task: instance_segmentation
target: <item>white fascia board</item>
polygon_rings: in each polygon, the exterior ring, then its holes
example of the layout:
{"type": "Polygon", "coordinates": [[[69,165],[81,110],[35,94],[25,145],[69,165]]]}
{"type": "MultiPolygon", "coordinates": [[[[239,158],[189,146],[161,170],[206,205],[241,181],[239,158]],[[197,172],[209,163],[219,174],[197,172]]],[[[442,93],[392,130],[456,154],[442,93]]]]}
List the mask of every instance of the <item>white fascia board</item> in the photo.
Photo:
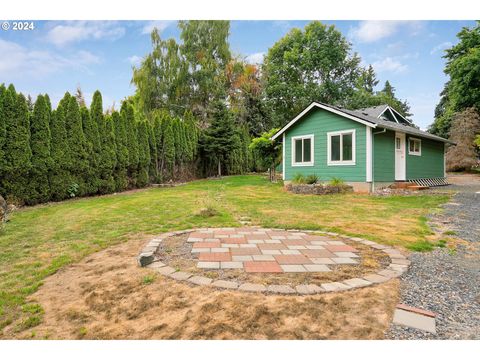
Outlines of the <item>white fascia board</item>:
{"type": "Polygon", "coordinates": [[[363,124],[369,127],[375,128],[378,125],[363,120],[351,115],[342,112],[338,110],[325,105],[313,102],[305,109],[298,115],[286,125],[275,134],[271,139],[274,140],[277,138],[300,119],[309,111],[314,107],[317,107],[336,114],[349,119],[363,124]]]}

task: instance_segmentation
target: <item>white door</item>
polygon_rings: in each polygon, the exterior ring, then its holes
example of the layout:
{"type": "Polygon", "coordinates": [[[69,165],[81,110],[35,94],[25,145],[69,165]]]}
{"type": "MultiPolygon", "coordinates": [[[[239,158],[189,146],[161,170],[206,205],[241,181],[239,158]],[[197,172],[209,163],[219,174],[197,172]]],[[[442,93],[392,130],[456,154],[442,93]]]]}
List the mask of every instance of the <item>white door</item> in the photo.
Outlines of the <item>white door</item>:
{"type": "Polygon", "coordinates": [[[402,181],[406,180],[406,141],[405,134],[397,132],[395,136],[395,181],[402,181]]]}

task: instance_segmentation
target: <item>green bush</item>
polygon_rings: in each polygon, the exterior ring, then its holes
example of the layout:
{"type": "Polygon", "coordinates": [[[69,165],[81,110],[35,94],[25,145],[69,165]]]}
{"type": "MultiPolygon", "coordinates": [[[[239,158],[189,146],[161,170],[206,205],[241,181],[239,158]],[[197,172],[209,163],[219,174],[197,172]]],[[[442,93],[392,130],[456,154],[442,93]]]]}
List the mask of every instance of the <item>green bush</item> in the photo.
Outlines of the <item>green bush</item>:
{"type": "Polygon", "coordinates": [[[296,184],[303,184],[307,181],[306,180],[303,174],[298,173],[293,177],[292,182],[296,184]]]}
{"type": "Polygon", "coordinates": [[[333,177],[329,183],[329,185],[334,186],[341,186],[345,184],[344,180],[340,178],[336,177],[333,177]]]}
{"type": "Polygon", "coordinates": [[[318,183],[319,179],[319,178],[316,174],[312,174],[305,177],[305,183],[308,184],[314,184],[318,183]]]}

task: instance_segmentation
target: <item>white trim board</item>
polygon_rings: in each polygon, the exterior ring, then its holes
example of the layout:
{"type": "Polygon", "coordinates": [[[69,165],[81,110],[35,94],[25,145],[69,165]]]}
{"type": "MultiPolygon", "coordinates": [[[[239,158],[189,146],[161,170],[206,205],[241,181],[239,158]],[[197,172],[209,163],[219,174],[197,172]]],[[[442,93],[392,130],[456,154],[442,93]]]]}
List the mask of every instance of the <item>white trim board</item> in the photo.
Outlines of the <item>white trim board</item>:
{"type": "Polygon", "coordinates": [[[373,128],[377,127],[377,125],[360,119],[325,105],[313,102],[286,125],[275,134],[271,139],[274,140],[277,138],[300,119],[314,107],[317,107],[336,114],[354,121],[373,128]]]}
{"type": "Polygon", "coordinates": [[[283,133],[282,144],[282,178],[284,181],[286,177],[285,172],[285,146],[286,148],[285,139],[285,133],[283,133]]]}
{"type": "Polygon", "coordinates": [[[366,129],[366,181],[368,182],[372,182],[373,176],[373,160],[372,162],[373,155],[372,132],[372,128],[368,127],[366,129]]]}

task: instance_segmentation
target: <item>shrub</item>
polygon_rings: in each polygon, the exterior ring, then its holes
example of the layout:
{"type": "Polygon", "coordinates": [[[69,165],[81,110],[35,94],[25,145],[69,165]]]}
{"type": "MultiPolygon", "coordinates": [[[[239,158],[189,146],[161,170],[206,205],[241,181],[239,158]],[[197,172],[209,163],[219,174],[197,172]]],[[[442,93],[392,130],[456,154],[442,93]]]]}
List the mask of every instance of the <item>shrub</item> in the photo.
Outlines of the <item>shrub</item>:
{"type": "Polygon", "coordinates": [[[68,195],[72,198],[76,196],[79,190],[79,185],[76,183],[72,183],[67,190],[68,195]]]}
{"type": "Polygon", "coordinates": [[[308,184],[314,184],[318,183],[319,179],[319,178],[316,174],[312,174],[305,177],[305,183],[308,184]]]}
{"type": "Polygon", "coordinates": [[[303,184],[307,181],[306,180],[303,174],[298,173],[293,177],[292,182],[298,184],[303,184]]]}
{"type": "Polygon", "coordinates": [[[336,177],[333,177],[330,182],[329,185],[334,186],[341,186],[345,184],[344,180],[340,178],[336,177]]]}

